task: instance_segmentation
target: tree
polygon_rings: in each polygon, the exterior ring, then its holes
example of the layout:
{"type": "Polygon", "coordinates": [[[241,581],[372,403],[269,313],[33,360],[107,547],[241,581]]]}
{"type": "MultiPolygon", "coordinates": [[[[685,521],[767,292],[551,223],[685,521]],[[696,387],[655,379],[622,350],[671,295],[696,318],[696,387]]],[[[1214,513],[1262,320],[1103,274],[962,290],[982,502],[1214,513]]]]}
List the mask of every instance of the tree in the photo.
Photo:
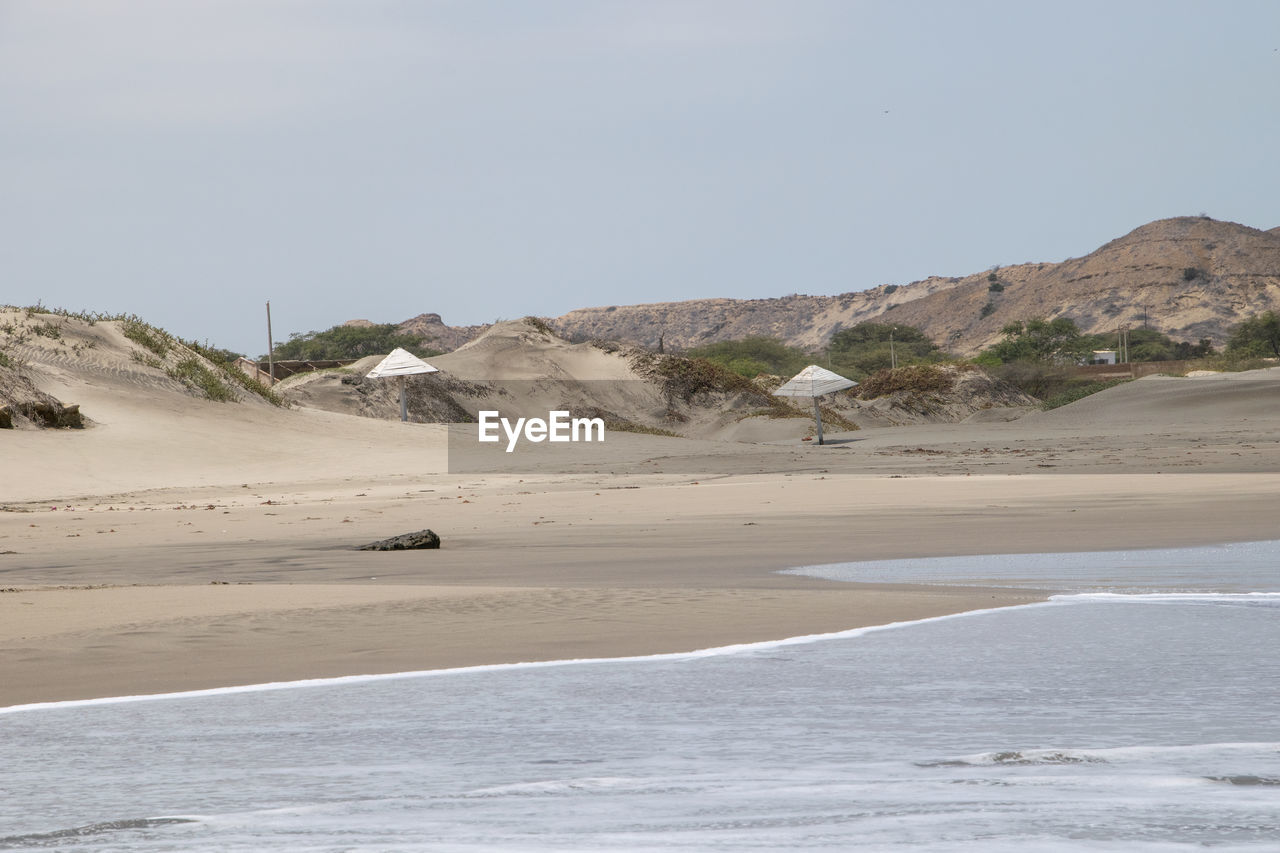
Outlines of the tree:
{"type": "Polygon", "coordinates": [[[1183,360],[1202,358],[1216,354],[1210,339],[1202,338],[1194,345],[1189,342],[1180,342],[1174,345],[1174,359],[1183,360]]]}
{"type": "Polygon", "coordinates": [[[937,362],[945,359],[946,355],[919,329],[911,326],[864,322],[839,331],[833,335],[828,346],[828,357],[832,365],[845,371],[867,375],[892,366],[937,362]]]}
{"type": "Polygon", "coordinates": [[[1234,328],[1228,342],[1226,350],[1227,354],[1249,357],[1280,357],[1280,318],[1275,311],[1267,311],[1243,321],[1234,328]]]}
{"type": "MultiPolygon", "coordinates": [[[[1214,349],[1209,339],[1201,339],[1195,344],[1188,342],[1176,342],[1168,336],[1154,329],[1133,329],[1128,331],[1125,340],[1127,347],[1127,359],[1132,362],[1152,362],[1201,358],[1214,354],[1214,349]]],[[[1089,350],[1118,350],[1117,334],[1112,332],[1097,334],[1085,335],[1089,350]]]]}
{"type": "Polygon", "coordinates": [[[1127,344],[1129,360],[1135,362],[1149,362],[1168,361],[1174,359],[1174,342],[1166,336],[1153,329],[1134,329],[1129,332],[1127,344]]]}
{"type": "Polygon", "coordinates": [[[1005,339],[984,351],[987,362],[1004,363],[1025,361],[1051,363],[1066,363],[1079,361],[1092,349],[1090,340],[1082,335],[1074,321],[1066,317],[1059,317],[1052,320],[1039,318],[1007,324],[1001,331],[1005,339]]]}
{"type": "Polygon", "coordinates": [[[928,337],[920,330],[912,326],[864,322],[835,332],[828,346],[832,352],[843,352],[852,350],[862,345],[888,342],[892,338],[896,344],[923,344],[926,349],[931,348],[936,349],[928,337]]]}
{"type": "Polygon", "coordinates": [[[274,346],[276,359],[311,361],[356,359],[375,354],[385,354],[398,347],[402,348],[419,357],[428,357],[440,353],[422,346],[420,340],[412,335],[398,333],[396,324],[376,324],[368,326],[339,325],[322,332],[294,333],[287,342],[276,342],[274,346]]]}

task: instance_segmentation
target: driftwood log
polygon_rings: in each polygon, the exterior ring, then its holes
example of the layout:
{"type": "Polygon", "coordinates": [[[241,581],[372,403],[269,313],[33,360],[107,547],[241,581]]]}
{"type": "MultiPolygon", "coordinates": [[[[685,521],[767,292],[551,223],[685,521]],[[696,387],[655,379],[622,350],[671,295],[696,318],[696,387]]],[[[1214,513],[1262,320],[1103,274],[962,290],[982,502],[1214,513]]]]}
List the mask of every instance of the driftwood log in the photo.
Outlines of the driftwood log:
{"type": "Polygon", "coordinates": [[[403,534],[383,540],[376,541],[365,545],[359,546],[356,550],[377,551],[411,550],[418,549],[440,549],[440,537],[428,528],[420,531],[403,534]]]}

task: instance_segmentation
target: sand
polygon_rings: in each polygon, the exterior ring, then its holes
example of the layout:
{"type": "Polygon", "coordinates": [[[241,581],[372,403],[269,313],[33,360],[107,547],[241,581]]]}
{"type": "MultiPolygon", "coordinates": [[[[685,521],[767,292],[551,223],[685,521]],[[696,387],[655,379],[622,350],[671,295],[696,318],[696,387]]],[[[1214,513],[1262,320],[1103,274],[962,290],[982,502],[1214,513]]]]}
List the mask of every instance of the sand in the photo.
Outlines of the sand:
{"type": "Polygon", "coordinates": [[[7,431],[0,435],[0,705],[504,662],[662,653],[809,634],[1039,600],[1050,591],[963,587],[845,584],[774,573],[798,565],[875,558],[1167,546],[1276,538],[1280,507],[1280,378],[1274,370],[1231,376],[1141,380],[1059,410],[1014,420],[876,429],[835,435],[825,448],[793,440],[756,444],[612,434],[608,455],[578,464],[550,457],[513,471],[458,473],[469,461],[448,450],[444,427],[381,421],[313,409],[205,402],[107,370],[43,371],[42,387],[83,410],[95,423],[84,431],[7,431]],[[427,526],[443,537],[440,551],[364,553],[353,546],[427,526]]]}

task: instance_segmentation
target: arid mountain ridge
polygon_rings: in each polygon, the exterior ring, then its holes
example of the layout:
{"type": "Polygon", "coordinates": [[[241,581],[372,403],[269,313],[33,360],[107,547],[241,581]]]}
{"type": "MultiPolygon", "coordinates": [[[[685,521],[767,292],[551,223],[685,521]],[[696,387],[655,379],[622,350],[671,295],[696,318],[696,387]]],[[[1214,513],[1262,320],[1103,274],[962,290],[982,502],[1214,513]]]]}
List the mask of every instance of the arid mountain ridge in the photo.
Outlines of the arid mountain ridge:
{"type": "MultiPolygon", "coordinates": [[[[547,321],[559,334],[571,340],[614,340],[676,351],[718,341],[765,335],[812,352],[821,349],[835,332],[863,321],[898,323],[920,328],[945,350],[967,356],[1000,339],[1000,329],[1011,322],[1038,317],[1070,317],[1086,333],[1105,333],[1148,326],[1179,340],[1209,339],[1219,348],[1225,344],[1232,325],[1265,310],[1280,310],[1280,227],[1266,231],[1202,216],[1165,219],[1146,224],[1084,256],[1057,263],[1031,263],[997,268],[961,277],[933,277],[899,286],[886,284],[869,290],[829,296],[793,295],[768,299],[711,299],[578,309],[547,321]]],[[[479,335],[487,326],[450,327],[436,314],[424,314],[400,324],[400,330],[421,336],[429,346],[450,351],[479,335]]]]}

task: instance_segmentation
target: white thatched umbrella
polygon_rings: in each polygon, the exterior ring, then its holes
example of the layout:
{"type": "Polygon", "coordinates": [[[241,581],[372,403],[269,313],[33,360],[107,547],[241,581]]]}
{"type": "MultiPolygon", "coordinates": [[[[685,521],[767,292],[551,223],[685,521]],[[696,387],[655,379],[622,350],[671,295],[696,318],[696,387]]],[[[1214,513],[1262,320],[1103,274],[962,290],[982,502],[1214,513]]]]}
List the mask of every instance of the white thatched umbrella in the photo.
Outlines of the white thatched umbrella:
{"type": "Polygon", "coordinates": [[[818,398],[823,395],[854,387],[859,383],[816,365],[810,365],[772,393],[776,396],[801,397],[812,397],[817,430],[818,445],[824,444],[821,415],[818,398]]]}
{"type": "Polygon", "coordinates": [[[401,417],[402,423],[408,419],[407,407],[406,376],[438,372],[438,369],[401,348],[396,348],[372,370],[367,374],[365,378],[397,377],[399,385],[401,417]]]}

